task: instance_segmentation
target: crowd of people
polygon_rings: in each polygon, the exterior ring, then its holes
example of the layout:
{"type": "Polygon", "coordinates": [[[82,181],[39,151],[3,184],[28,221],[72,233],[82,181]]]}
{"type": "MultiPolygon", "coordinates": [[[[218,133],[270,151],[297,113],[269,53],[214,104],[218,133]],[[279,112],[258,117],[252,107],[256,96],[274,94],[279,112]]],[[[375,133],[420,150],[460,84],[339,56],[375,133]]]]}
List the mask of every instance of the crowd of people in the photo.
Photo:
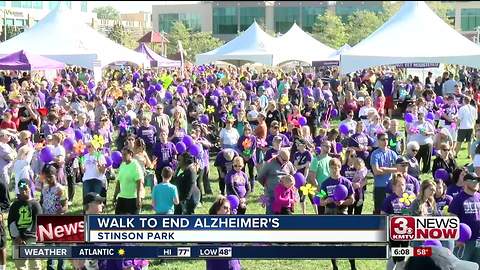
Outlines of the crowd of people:
{"type": "MultiPolygon", "coordinates": [[[[300,68],[289,71],[279,69],[258,71],[254,69],[211,66],[190,66],[183,69],[150,71],[125,67],[105,71],[102,81],[95,82],[91,73],[81,68],[67,68],[51,79],[31,73],[4,72],[0,74],[0,110],[2,114],[0,126],[0,206],[8,225],[1,229],[0,270],[6,269],[7,237],[11,237],[17,253],[18,246],[35,242],[35,217],[40,214],[62,215],[74,204],[76,185],[82,185],[81,193],[84,214],[98,214],[104,211],[104,204],[113,204],[116,214],[139,214],[147,208],[141,205],[150,196],[155,214],[194,214],[206,195],[219,195],[208,214],[249,214],[248,204],[263,204],[266,214],[290,215],[294,213],[326,215],[361,215],[366,202],[367,185],[371,181],[373,214],[398,215],[456,215],[471,228],[472,236],[467,242],[442,242],[464,260],[480,263],[480,254],[476,245],[480,227],[479,189],[480,157],[480,131],[477,127],[480,111],[479,72],[462,67],[458,72],[450,71],[435,79],[430,72],[424,82],[397,69],[383,67],[341,76],[336,69],[323,69],[309,74],[300,68]],[[467,142],[469,164],[457,164],[463,142],[467,142]],[[250,193],[263,188],[261,202],[249,200],[250,193]],[[219,194],[213,194],[212,181],[218,182],[219,194]],[[211,168],[217,169],[219,179],[212,179],[211,168]],[[113,197],[107,198],[107,190],[113,190],[113,197]]],[[[92,261],[72,261],[75,269],[147,269],[148,260],[92,261]]],[[[242,269],[239,260],[207,261],[207,269],[242,269]]],[[[14,260],[17,269],[42,269],[40,260],[14,260]]],[[[64,260],[47,260],[47,269],[64,270],[64,260]]],[[[401,264],[404,258],[394,257],[388,267],[401,264]]],[[[357,269],[354,260],[350,260],[351,269],[357,269]]],[[[332,269],[338,269],[337,262],[332,260],[332,269]]]]}

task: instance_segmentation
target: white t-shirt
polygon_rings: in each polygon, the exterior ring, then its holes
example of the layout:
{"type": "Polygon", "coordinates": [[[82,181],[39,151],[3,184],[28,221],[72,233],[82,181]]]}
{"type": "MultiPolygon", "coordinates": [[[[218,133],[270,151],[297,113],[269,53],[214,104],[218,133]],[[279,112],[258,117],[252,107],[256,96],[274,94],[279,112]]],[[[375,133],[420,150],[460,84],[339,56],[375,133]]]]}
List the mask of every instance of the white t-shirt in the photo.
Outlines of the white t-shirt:
{"type": "Polygon", "coordinates": [[[33,179],[34,175],[33,171],[28,161],[24,160],[16,160],[13,165],[12,170],[13,175],[14,173],[15,179],[15,193],[19,195],[18,184],[19,180],[23,179],[27,179],[29,181],[33,179]]]}
{"type": "Polygon", "coordinates": [[[368,116],[370,112],[375,112],[375,108],[374,107],[370,107],[364,106],[360,108],[359,112],[359,116],[364,124],[366,124],[368,123],[368,116]],[[362,116],[363,116],[367,117],[367,118],[363,119],[362,120],[362,116]]]}
{"type": "Polygon", "coordinates": [[[473,129],[477,118],[477,109],[469,104],[468,105],[464,105],[460,108],[458,113],[458,117],[460,121],[459,129],[473,129]]]}
{"type": "Polygon", "coordinates": [[[66,152],[64,147],[61,145],[59,145],[55,147],[52,147],[52,152],[55,158],[56,157],[61,156],[65,157],[66,156],[66,152]]]}
{"type": "Polygon", "coordinates": [[[101,165],[106,163],[104,155],[99,155],[98,160],[94,153],[92,156],[88,153],[84,155],[84,166],[85,170],[84,175],[82,180],[84,181],[94,179],[98,179],[103,181],[101,182],[106,182],[106,178],[105,174],[99,172],[98,168],[97,167],[97,162],[101,165]]]}
{"type": "Polygon", "coordinates": [[[475,156],[474,154],[473,164],[475,168],[476,168],[480,167],[480,154],[476,154],[475,156]]]}

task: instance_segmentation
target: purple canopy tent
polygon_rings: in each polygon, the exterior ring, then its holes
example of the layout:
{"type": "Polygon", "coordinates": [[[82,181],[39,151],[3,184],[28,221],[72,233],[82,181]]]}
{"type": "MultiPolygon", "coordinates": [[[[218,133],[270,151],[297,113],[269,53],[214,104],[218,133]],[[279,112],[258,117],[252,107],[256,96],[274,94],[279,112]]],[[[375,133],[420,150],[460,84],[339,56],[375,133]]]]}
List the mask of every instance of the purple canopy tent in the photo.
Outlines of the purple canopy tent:
{"type": "Polygon", "coordinates": [[[0,58],[0,70],[40,70],[59,69],[63,69],[65,66],[65,64],[39,55],[35,55],[27,52],[23,50],[5,56],[0,58]]]}
{"type": "Polygon", "coordinates": [[[152,50],[143,42],[141,42],[139,46],[134,50],[137,52],[144,54],[151,62],[151,67],[178,67],[182,66],[180,61],[171,60],[161,56],[156,53],[152,50]]]}

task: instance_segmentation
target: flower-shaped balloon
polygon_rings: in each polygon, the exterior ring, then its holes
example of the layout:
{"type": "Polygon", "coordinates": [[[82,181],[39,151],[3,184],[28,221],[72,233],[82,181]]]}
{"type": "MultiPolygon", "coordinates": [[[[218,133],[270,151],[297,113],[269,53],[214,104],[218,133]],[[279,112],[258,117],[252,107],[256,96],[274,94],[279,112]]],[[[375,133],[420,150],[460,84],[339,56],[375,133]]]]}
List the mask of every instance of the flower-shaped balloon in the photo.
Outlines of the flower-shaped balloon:
{"type": "Polygon", "coordinates": [[[320,192],[316,194],[316,196],[322,199],[324,199],[328,197],[328,195],[324,190],[320,190],[320,192]]]}
{"type": "Polygon", "coordinates": [[[206,111],[208,114],[212,114],[215,110],[214,106],[210,105],[208,105],[206,109],[206,111]]]}
{"type": "Polygon", "coordinates": [[[232,112],[233,107],[232,104],[229,104],[226,109],[227,109],[228,112],[232,112]]]}
{"type": "Polygon", "coordinates": [[[300,187],[300,189],[305,196],[310,195],[308,194],[312,195],[315,195],[315,191],[318,189],[309,183],[308,183],[305,185],[300,187]]]}
{"type": "Polygon", "coordinates": [[[283,125],[280,125],[279,130],[281,132],[286,132],[287,131],[287,127],[283,125]]]}
{"type": "Polygon", "coordinates": [[[73,148],[75,153],[80,156],[83,155],[85,148],[86,147],[82,140],[75,142],[74,146],[73,148]]]}
{"type": "Polygon", "coordinates": [[[5,86],[0,86],[0,94],[4,92],[5,90],[5,86]]]}
{"type": "Polygon", "coordinates": [[[397,146],[397,142],[396,142],[392,139],[390,139],[389,142],[389,146],[392,147],[392,148],[397,146]]]}
{"type": "Polygon", "coordinates": [[[403,203],[406,206],[410,206],[410,205],[416,197],[414,196],[416,195],[405,193],[404,192],[402,198],[399,199],[399,202],[403,203]]]}
{"type": "Polygon", "coordinates": [[[320,105],[318,103],[314,103],[312,107],[314,109],[318,109],[316,108],[320,105]]]}
{"type": "Polygon", "coordinates": [[[260,139],[257,141],[257,145],[260,147],[266,147],[267,145],[267,143],[265,139],[260,139]]]}
{"type": "Polygon", "coordinates": [[[289,103],[289,100],[287,95],[282,95],[281,99],[280,100],[280,104],[285,105],[289,103]]]}
{"type": "Polygon", "coordinates": [[[416,127],[412,127],[411,129],[410,127],[410,132],[416,134],[420,133],[419,132],[419,129],[416,127]]]}
{"type": "Polygon", "coordinates": [[[103,136],[99,135],[94,135],[92,140],[91,143],[93,147],[94,145],[95,149],[97,149],[101,148],[105,144],[105,140],[104,140],[103,136]]]}
{"type": "Polygon", "coordinates": [[[451,214],[447,211],[449,210],[449,206],[447,205],[445,206],[444,207],[442,211],[442,215],[445,216],[447,216],[451,214]]]}
{"type": "Polygon", "coordinates": [[[252,141],[248,138],[246,138],[242,143],[242,145],[244,149],[248,149],[251,148],[252,144],[252,141]]]}
{"type": "Polygon", "coordinates": [[[20,97],[21,95],[19,91],[17,90],[13,90],[15,91],[10,92],[8,96],[10,100],[11,99],[16,99],[20,97]]]}
{"type": "Polygon", "coordinates": [[[260,202],[262,207],[264,208],[269,205],[269,197],[265,195],[261,195],[263,196],[260,196],[259,201],[260,202]]]}

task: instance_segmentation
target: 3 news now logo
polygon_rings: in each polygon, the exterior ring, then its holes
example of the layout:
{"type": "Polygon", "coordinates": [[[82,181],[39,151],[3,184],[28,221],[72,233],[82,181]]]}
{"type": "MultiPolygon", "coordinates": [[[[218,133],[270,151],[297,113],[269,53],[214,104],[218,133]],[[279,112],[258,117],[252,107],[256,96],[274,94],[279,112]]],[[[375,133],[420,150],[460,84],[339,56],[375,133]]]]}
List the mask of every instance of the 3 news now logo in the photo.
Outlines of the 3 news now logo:
{"type": "Polygon", "coordinates": [[[36,235],[37,243],[80,243],[85,241],[85,228],[84,216],[49,216],[46,215],[42,216],[37,216],[37,222],[36,235]]]}
{"type": "Polygon", "coordinates": [[[460,222],[458,218],[453,216],[445,217],[427,217],[395,216],[390,218],[390,239],[396,241],[426,240],[430,239],[443,240],[457,240],[459,237],[460,222]]]}

